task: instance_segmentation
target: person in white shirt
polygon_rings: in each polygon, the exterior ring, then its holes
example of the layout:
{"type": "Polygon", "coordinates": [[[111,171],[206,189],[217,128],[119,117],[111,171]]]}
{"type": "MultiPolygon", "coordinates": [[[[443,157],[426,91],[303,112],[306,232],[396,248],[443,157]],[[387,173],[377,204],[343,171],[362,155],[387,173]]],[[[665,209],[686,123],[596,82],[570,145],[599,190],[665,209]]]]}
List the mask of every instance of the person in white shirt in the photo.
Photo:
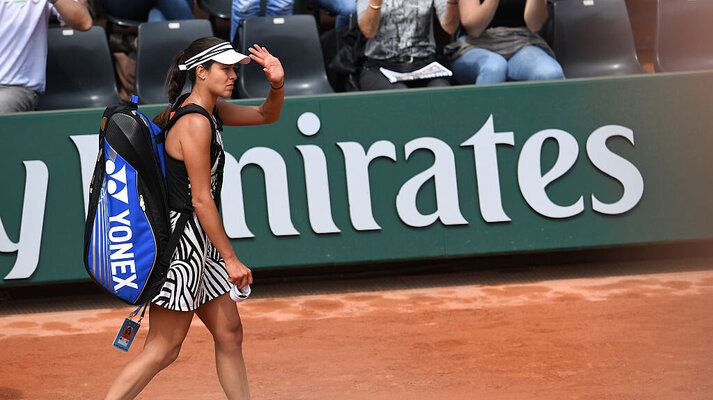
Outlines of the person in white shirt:
{"type": "Polygon", "coordinates": [[[93,22],[87,6],[87,0],[0,0],[0,114],[35,110],[39,93],[44,92],[45,86],[47,51],[47,33],[50,15],[55,14],[66,24],[73,29],[84,31],[91,29],[93,22]]]}

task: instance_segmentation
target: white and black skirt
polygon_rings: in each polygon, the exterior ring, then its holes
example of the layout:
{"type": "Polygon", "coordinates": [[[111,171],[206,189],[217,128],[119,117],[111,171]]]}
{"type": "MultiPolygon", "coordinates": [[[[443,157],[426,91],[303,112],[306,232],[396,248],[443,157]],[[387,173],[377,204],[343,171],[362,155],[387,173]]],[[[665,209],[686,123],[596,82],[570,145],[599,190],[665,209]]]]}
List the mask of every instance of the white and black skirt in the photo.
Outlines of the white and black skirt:
{"type": "MultiPolygon", "coordinates": [[[[213,245],[200,224],[197,216],[195,211],[188,220],[173,255],[167,274],[167,279],[157,295],[153,298],[152,302],[162,307],[177,311],[193,311],[203,304],[220,296],[230,291],[230,286],[227,270],[223,259],[213,245]]],[[[180,213],[171,211],[170,217],[172,229],[175,229],[180,213]]]]}

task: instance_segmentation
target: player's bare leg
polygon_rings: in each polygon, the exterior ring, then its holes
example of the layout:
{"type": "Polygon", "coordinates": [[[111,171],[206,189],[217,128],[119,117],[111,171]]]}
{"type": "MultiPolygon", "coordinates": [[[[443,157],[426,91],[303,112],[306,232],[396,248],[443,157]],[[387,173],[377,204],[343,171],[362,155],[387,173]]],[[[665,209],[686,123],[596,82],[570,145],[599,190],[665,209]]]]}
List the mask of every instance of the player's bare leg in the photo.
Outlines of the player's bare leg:
{"type": "Polygon", "coordinates": [[[172,363],[178,356],[181,346],[190,326],[194,313],[169,310],[151,303],[149,315],[149,332],[142,350],[119,374],[114,381],[105,398],[107,400],[122,399],[132,399],[139,394],[142,390],[158,372],[172,363]]]}
{"type": "Polygon", "coordinates": [[[235,302],[231,300],[227,293],[200,306],[196,313],[210,331],[214,339],[215,347],[216,366],[219,380],[229,400],[244,400],[250,398],[247,375],[242,352],[242,340],[243,336],[241,320],[235,302]]]}

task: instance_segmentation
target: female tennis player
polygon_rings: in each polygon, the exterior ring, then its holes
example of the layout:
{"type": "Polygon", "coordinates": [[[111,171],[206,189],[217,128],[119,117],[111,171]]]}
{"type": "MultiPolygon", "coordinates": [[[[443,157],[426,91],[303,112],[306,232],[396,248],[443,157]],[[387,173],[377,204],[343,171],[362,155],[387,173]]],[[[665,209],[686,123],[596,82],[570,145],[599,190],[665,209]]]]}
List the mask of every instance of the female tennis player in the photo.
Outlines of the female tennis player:
{"type": "Polygon", "coordinates": [[[133,399],[156,374],[176,360],[195,313],[213,335],[218,378],[228,399],[246,399],[250,397],[246,371],[242,354],[242,325],[236,304],[228,295],[232,285],[243,288],[252,283],[252,272],[236,256],[219,218],[218,205],[225,159],[221,136],[222,124],[233,126],[268,124],[278,120],[284,99],[284,72],[279,60],[258,44],[252,47],[248,56],[236,52],[228,42],[214,37],[206,37],[194,41],[173,59],[166,78],[170,105],[155,118],[155,122],[164,128],[170,123],[165,142],[167,180],[172,229],[176,229],[176,225],[182,214],[188,215],[183,232],[172,258],[165,283],[151,302],[149,315],[150,325],[144,348],[118,375],[109,390],[106,399],[133,399]],[[265,101],[259,106],[233,105],[218,98],[230,98],[236,79],[236,63],[248,63],[251,59],[262,66],[271,88],[265,101]],[[187,78],[193,85],[189,94],[180,95],[187,78]]]}

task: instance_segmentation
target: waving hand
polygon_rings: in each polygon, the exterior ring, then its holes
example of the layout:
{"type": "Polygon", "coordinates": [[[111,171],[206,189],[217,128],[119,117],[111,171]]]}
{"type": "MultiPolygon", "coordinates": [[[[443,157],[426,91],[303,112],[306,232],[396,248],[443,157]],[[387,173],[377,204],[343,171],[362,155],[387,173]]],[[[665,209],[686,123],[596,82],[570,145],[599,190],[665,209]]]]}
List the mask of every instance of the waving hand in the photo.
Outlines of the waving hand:
{"type": "Polygon", "coordinates": [[[266,48],[260,46],[255,43],[254,47],[250,47],[249,50],[251,52],[250,57],[252,60],[258,63],[263,67],[266,77],[271,83],[275,87],[281,86],[283,84],[284,76],[284,71],[279,59],[271,55],[266,48]]]}

